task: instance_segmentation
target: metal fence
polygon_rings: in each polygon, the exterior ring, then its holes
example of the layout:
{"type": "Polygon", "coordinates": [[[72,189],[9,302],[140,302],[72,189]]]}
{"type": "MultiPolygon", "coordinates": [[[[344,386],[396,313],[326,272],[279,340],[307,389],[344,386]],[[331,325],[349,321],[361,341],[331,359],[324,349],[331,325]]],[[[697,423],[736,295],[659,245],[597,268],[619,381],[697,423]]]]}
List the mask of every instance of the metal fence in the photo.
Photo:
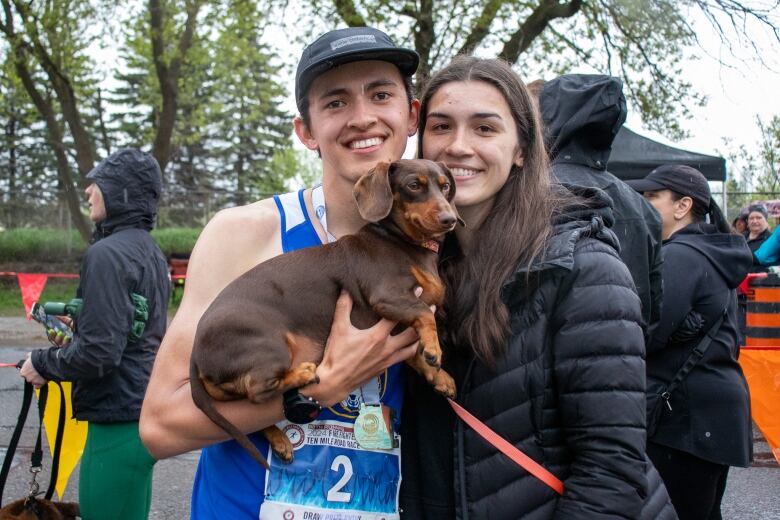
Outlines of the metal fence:
{"type": "MultiPolygon", "coordinates": [[[[72,224],[68,207],[62,194],[55,191],[49,192],[22,192],[0,194],[0,228],[8,229],[19,228],[47,228],[70,229],[72,224]]],[[[199,190],[195,191],[182,191],[178,193],[165,193],[158,206],[158,214],[157,227],[203,227],[214,214],[221,209],[252,201],[244,201],[225,191],[216,191],[199,190]]],[[[80,197],[82,212],[87,215],[87,205],[83,196],[80,197]]]]}

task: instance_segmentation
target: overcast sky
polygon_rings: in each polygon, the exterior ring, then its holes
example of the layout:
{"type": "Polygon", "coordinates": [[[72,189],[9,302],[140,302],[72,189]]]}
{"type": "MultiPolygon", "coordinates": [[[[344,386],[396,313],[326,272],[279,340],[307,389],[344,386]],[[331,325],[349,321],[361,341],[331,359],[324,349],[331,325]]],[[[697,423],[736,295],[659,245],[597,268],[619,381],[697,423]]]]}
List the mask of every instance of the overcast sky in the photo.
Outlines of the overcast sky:
{"type": "MultiPolygon", "coordinates": [[[[707,96],[708,100],[706,106],[692,109],[694,116],[690,121],[683,122],[683,128],[690,133],[690,137],[674,143],[663,135],[644,128],[638,114],[630,111],[626,125],[635,131],[660,141],[677,147],[705,153],[726,155],[730,150],[736,150],[739,145],[744,145],[751,151],[756,151],[760,136],[755,117],[760,114],[767,123],[774,114],[780,116],[780,44],[765,30],[754,24],[748,27],[747,32],[760,48],[764,64],[759,61],[747,42],[736,42],[733,55],[722,45],[716,33],[700,14],[692,20],[703,49],[690,49],[690,55],[698,58],[687,60],[682,68],[686,80],[690,82],[695,90],[707,96]],[[724,138],[733,142],[727,147],[724,143],[724,138]]],[[[283,108],[292,113],[296,112],[293,96],[294,67],[303,47],[284,31],[296,31],[297,20],[286,20],[287,28],[275,27],[263,38],[278,49],[286,65],[282,84],[287,85],[289,94],[283,103],[283,108]]],[[[106,72],[106,82],[109,87],[115,85],[110,72],[116,61],[115,47],[110,44],[102,52],[95,50],[96,57],[106,72]]],[[[780,12],[774,14],[775,25],[780,25],[780,12]]],[[[413,153],[414,140],[410,140],[409,154],[413,153]]],[[[286,18],[293,16],[290,9],[285,12],[286,18]]],[[[583,69],[570,72],[594,72],[583,69]]],[[[728,34],[734,39],[733,31],[728,34]]]]}
{"type": "MultiPolygon", "coordinates": [[[[699,60],[687,60],[682,72],[695,89],[709,97],[705,107],[693,108],[694,118],[682,125],[692,135],[687,139],[674,143],[657,134],[643,129],[637,114],[630,114],[626,124],[633,129],[669,144],[679,147],[707,153],[720,152],[724,155],[727,150],[723,142],[724,137],[733,140],[732,149],[742,144],[754,151],[761,135],[756,123],[756,116],[760,115],[763,121],[768,122],[774,114],[780,117],[780,45],[768,32],[754,26],[748,31],[759,47],[765,64],[761,64],[747,43],[738,44],[733,55],[723,46],[711,26],[704,19],[697,19],[695,23],[703,49],[694,51],[699,60]],[[718,63],[718,59],[722,60],[728,67],[718,63]]],[[[776,13],[775,22],[780,24],[780,13],[776,13]]]]}

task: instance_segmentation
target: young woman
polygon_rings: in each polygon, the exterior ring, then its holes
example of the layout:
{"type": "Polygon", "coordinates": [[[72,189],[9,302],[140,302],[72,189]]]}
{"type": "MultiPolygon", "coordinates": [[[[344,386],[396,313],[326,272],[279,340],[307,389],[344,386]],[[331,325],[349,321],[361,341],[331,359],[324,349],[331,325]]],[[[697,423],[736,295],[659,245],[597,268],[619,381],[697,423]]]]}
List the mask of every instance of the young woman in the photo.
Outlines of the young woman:
{"type": "Polygon", "coordinates": [[[420,379],[410,375],[408,398],[405,404],[401,508],[406,519],[628,518],[675,518],[664,489],[645,456],[645,371],[640,306],[629,272],[616,253],[616,239],[606,226],[612,219],[608,199],[598,190],[581,190],[577,199],[565,198],[552,186],[537,112],[524,85],[505,62],[461,56],[432,77],[422,97],[419,155],[446,163],[456,177],[456,206],[465,223],[442,247],[441,269],[446,288],[446,302],[439,310],[447,367],[458,383],[458,402],[485,424],[563,481],[566,490],[561,496],[517,465],[456,418],[445,401],[428,390],[420,379]]]}
{"type": "Polygon", "coordinates": [[[661,474],[677,511],[681,519],[721,520],[720,508],[729,466],[748,466],[751,459],[752,437],[748,387],[737,360],[738,352],[735,289],[747,274],[753,258],[744,237],[730,233],[729,226],[712,200],[707,180],[697,169],[681,165],[665,165],[655,169],[644,179],[629,183],[644,195],[662,216],[664,261],[663,274],[664,287],[675,288],[664,295],[660,325],[647,347],[648,410],[658,428],[649,431],[648,453],[661,474]],[[697,346],[704,354],[668,397],[668,405],[660,397],[697,346]],[[711,224],[704,222],[709,212],[711,224]],[[702,341],[712,335],[712,341],[702,341]]]}

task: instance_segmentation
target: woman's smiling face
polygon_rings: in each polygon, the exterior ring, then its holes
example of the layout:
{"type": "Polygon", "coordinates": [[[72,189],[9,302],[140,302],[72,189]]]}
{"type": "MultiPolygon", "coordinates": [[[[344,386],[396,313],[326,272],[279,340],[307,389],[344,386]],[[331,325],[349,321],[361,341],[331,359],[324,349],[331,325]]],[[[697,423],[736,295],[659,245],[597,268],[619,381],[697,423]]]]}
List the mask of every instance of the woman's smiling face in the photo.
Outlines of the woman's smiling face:
{"type": "Polygon", "coordinates": [[[498,89],[483,80],[446,83],[433,95],[427,108],[427,117],[422,140],[423,144],[422,157],[443,162],[452,170],[457,186],[455,202],[460,209],[491,204],[496,194],[504,185],[514,164],[522,167],[523,161],[516,126],[508,104],[498,89]]]}

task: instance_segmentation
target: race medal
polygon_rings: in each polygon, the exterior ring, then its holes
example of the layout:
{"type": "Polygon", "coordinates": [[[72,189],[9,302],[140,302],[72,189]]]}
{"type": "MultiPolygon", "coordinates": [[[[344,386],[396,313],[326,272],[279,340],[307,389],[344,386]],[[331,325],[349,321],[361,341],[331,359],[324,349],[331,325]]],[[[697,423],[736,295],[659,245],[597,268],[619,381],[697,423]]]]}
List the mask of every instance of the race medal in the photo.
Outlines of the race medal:
{"type": "Polygon", "coordinates": [[[354,426],[354,434],[357,441],[360,446],[365,449],[375,449],[390,450],[395,447],[393,436],[390,430],[381,404],[371,404],[361,403],[358,416],[355,421],[354,426]]]}

